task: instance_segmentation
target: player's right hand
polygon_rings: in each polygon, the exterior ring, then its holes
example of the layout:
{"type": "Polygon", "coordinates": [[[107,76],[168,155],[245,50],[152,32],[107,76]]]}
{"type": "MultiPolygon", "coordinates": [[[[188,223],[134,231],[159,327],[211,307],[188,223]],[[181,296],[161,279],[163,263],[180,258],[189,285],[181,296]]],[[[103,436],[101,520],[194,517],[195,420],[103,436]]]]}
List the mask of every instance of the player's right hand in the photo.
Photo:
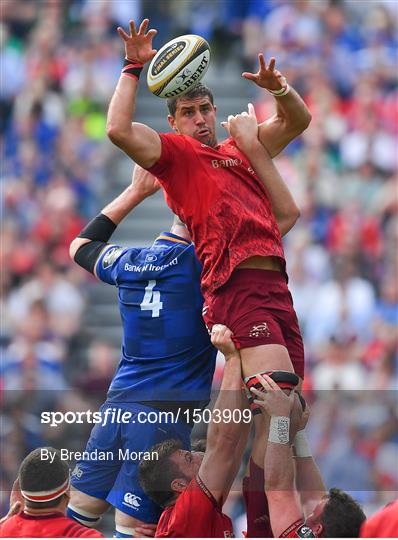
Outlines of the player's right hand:
{"type": "Polygon", "coordinates": [[[147,28],[149,23],[149,19],[144,19],[141,24],[137,33],[134,21],[130,20],[129,24],[130,28],[130,34],[128,34],[120,27],[117,28],[118,33],[124,42],[125,48],[125,57],[133,62],[144,64],[151,60],[155,55],[157,51],[152,48],[152,41],[158,30],[152,29],[146,33],[147,28]]]}
{"type": "Polygon", "coordinates": [[[226,360],[233,356],[235,356],[239,354],[232,339],[232,331],[224,325],[220,324],[215,324],[210,332],[211,336],[211,341],[214,346],[224,355],[226,360]]]}
{"type": "Polygon", "coordinates": [[[250,391],[257,397],[253,401],[265,410],[269,416],[285,416],[289,417],[293,408],[296,395],[293,391],[287,396],[274,380],[265,374],[262,375],[258,374],[256,376],[258,380],[262,385],[264,390],[261,391],[251,386],[250,391]]]}
{"type": "Polygon", "coordinates": [[[155,536],[157,525],[155,524],[143,524],[142,526],[138,526],[134,528],[134,537],[139,538],[152,538],[155,536]]]}

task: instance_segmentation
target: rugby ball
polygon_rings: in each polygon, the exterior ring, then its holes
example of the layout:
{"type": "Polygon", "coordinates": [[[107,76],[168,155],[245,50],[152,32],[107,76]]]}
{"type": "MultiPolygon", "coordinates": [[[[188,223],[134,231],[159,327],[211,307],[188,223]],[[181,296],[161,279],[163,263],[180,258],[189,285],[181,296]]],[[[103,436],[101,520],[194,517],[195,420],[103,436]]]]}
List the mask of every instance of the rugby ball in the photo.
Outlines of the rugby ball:
{"type": "Polygon", "coordinates": [[[197,35],[183,35],[170,41],[161,48],[152,60],[147,73],[147,83],[150,91],[154,94],[162,98],[166,98],[181,96],[195,86],[203,78],[210,64],[210,47],[206,40],[197,35]]]}

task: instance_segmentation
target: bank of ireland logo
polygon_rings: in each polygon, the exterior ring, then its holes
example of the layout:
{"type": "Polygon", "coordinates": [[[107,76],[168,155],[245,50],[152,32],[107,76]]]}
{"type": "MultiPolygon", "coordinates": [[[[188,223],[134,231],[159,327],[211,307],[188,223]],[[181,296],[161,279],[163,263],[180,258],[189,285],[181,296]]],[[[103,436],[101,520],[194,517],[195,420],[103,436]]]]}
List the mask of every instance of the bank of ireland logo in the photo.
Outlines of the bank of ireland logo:
{"type": "Polygon", "coordinates": [[[148,254],[145,259],[145,262],[154,262],[158,259],[157,258],[156,256],[152,254],[148,254]]]}
{"type": "Polygon", "coordinates": [[[136,510],[140,507],[141,501],[142,499],[138,496],[132,493],[128,492],[124,494],[124,497],[123,504],[132,508],[136,510]]]}

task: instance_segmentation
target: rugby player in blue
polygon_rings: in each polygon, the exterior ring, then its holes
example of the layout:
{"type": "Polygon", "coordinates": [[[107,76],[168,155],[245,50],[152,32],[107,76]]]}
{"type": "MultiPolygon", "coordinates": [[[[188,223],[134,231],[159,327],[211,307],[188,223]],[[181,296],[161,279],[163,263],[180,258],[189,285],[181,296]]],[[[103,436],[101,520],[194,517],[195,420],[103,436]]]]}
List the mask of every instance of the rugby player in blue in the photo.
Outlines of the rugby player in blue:
{"type": "Polygon", "coordinates": [[[150,248],[128,248],[107,243],[110,237],[121,220],[148,196],[156,192],[160,187],[153,175],[136,166],[132,184],[85,227],[71,245],[70,254],[73,260],[105,282],[118,288],[119,304],[123,327],[123,337],[120,361],[101,411],[104,422],[94,425],[86,450],[111,451],[114,459],[105,461],[81,460],[72,472],[72,494],[68,512],[70,516],[86,526],[94,526],[111,504],[115,509],[116,537],[127,537],[154,533],[147,524],[156,524],[162,511],[144,493],[138,481],[139,452],[145,451],[157,443],[170,438],[182,440],[185,448],[189,450],[191,429],[189,410],[202,408],[209,401],[216,353],[211,343],[201,315],[203,301],[200,289],[201,266],[196,257],[188,232],[183,224],[176,218],[171,231],[160,234],[150,248]],[[121,413],[128,413],[129,421],[125,424],[120,422],[121,413]],[[126,459],[126,449],[132,456],[136,453],[137,459],[126,459]],[[160,411],[168,412],[167,418],[160,418],[160,411]],[[113,418],[117,412],[119,421],[113,418]]]}

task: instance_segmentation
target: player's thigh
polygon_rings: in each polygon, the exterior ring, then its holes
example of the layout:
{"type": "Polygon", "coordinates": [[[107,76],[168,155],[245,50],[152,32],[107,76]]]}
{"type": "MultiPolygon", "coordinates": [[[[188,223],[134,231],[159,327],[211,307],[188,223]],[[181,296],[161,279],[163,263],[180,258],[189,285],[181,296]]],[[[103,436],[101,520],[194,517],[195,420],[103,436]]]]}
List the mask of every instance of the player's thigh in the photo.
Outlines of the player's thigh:
{"type": "Polygon", "coordinates": [[[88,512],[92,514],[99,515],[105,513],[111,505],[107,501],[91,496],[76,489],[72,488],[70,494],[70,505],[75,508],[81,511],[88,512]]]}
{"type": "MultiPolygon", "coordinates": [[[[105,501],[108,494],[116,480],[123,462],[119,458],[119,449],[121,445],[121,440],[120,423],[110,422],[96,424],[92,430],[83,455],[85,458],[78,461],[71,475],[71,481],[72,489],[82,493],[94,499],[99,499],[105,501]]],[[[100,409],[101,414],[104,415],[104,411],[111,406],[106,402],[100,409]]]]}
{"type": "Polygon", "coordinates": [[[240,350],[242,362],[242,370],[245,377],[258,373],[270,370],[280,370],[294,372],[294,369],[287,349],[284,345],[278,344],[262,344],[257,346],[244,348],[240,350]]]}
{"type": "Polygon", "coordinates": [[[159,411],[141,404],[137,404],[132,409],[134,415],[131,423],[122,427],[122,448],[123,462],[116,480],[107,497],[108,502],[123,514],[127,515],[144,523],[156,523],[160,516],[162,509],[151,500],[142,489],[139,479],[139,465],[142,459],[155,459],[150,452],[152,446],[169,439],[177,439],[181,441],[184,448],[189,448],[191,428],[183,422],[174,423],[169,419],[162,419],[159,411]],[[150,411],[152,419],[158,417],[159,421],[155,423],[141,420],[146,418],[150,411]],[[140,415],[141,421],[137,421],[140,415]]]}
{"type": "Polygon", "coordinates": [[[147,525],[147,523],[132,516],[123,512],[119,509],[115,509],[115,521],[116,527],[120,528],[121,527],[129,529],[134,529],[138,527],[147,525]]]}

